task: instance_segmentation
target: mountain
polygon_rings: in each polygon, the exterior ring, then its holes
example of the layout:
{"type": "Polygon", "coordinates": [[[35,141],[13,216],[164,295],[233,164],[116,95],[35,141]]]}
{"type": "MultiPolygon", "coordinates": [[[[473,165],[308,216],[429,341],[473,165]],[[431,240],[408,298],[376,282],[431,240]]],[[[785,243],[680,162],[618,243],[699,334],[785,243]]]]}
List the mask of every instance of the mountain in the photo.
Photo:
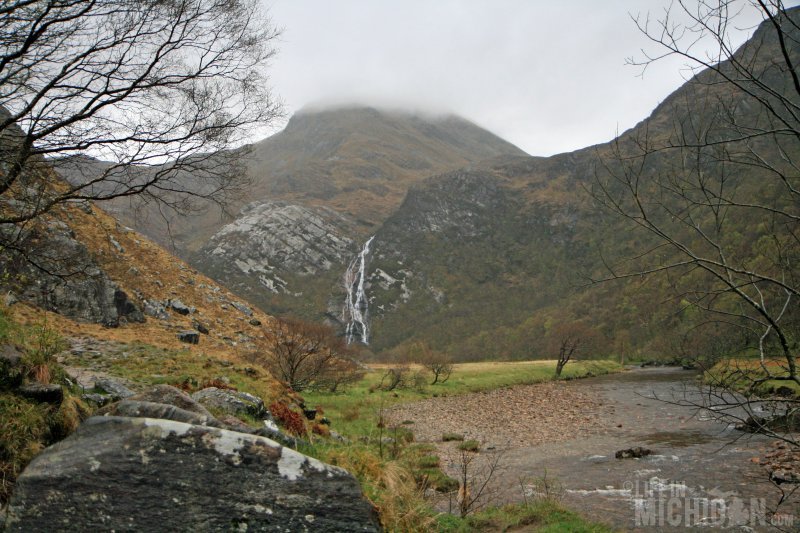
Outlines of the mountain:
{"type": "MultiPolygon", "coordinates": [[[[769,127],[752,92],[725,82],[735,64],[723,63],[718,70],[703,70],[662,102],[649,117],[611,142],[546,158],[528,156],[505,141],[460,118],[428,116],[358,107],[303,111],[292,118],[284,131],[241,151],[250,184],[246,197],[233,204],[234,216],[209,207],[198,216],[171,216],[174,244],[190,264],[271,313],[296,315],[338,324],[343,334],[369,343],[373,351],[392,351],[421,340],[460,359],[545,357],[559,324],[578,323],[594,332],[596,353],[632,351],[644,354],[674,354],[685,341],[682,333],[693,328],[689,314],[673,303],[682,281],[668,278],[645,278],[595,285],[590,281],[606,276],[608,266],[657,245],[652,236],[600,207],[593,197],[602,186],[611,198],[625,195],[625,185],[612,177],[626,173],[630,161],[641,161],[642,188],[653,194],[656,181],[684,174],[723,176],[735,197],[769,201],[780,196],[780,182],[747,161],[727,165],[713,147],[746,155],[755,149],[771,160],[799,160],[800,148],[788,142],[779,149],[767,136],[736,140],[743,128],[769,127]],[[736,116],[738,131],[724,118],[736,116]],[[689,145],[709,145],[691,153],[689,145]],[[649,153],[641,160],[636,153],[643,148],[649,153]]],[[[768,25],[762,25],[735,56],[778,90],[792,83],[791,76],[774,66],[783,53],[768,25]]],[[[726,217],[731,250],[766,262],[763,240],[769,230],[757,213],[726,217]]],[[[118,214],[158,240],[166,237],[155,216],[138,223],[130,209],[114,206],[118,214]]],[[[699,237],[688,227],[677,234],[695,246],[699,237]]],[[[790,40],[788,54],[798,57],[797,40],[790,40]]],[[[646,265],[641,257],[628,266],[646,265]]]]}

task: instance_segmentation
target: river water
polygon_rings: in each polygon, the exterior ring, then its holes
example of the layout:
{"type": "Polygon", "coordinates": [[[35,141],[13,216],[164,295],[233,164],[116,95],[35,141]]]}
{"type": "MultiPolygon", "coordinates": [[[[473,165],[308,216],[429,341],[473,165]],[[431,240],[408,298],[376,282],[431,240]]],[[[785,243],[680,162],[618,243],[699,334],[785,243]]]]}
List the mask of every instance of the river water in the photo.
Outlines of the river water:
{"type": "MultiPolygon", "coordinates": [[[[672,368],[650,368],[571,382],[568,386],[591,392],[601,402],[611,408],[601,415],[606,419],[602,430],[569,441],[508,449],[502,452],[502,466],[497,475],[498,486],[504,487],[506,500],[521,500],[523,491],[530,495],[535,489],[535,479],[546,475],[562,486],[564,504],[620,530],[676,531],[699,527],[738,531],[774,531],[769,520],[780,522],[784,530],[800,530],[800,516],[767,517],[781,494],[769,480],[765,470],[751,459],[763,454],[773,440],[742,433],[687,406],[673,404],[663,400],[682,400],[697,393],[695,372],[672,368]],[[640,446],[653,450],[651,455],[640,459],[615,459],[615,451],[640,446]]],[[[798,514],[797,500],[781,507],[784,512],[798,514]]]]}

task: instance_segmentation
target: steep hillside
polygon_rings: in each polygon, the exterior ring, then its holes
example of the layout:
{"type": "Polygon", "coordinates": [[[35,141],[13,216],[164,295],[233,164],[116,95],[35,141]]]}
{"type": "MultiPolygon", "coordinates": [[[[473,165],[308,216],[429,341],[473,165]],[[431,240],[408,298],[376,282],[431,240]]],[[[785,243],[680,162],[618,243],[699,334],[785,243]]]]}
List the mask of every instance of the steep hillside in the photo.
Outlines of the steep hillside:
{"type": "MultiPolygon", "coordinates": [[[[189,212],[177,213],[145,198],[127,198],[115,200],[105,207],[110,213],[186,258],[197,251],[224,225],[236,220],[242,207],[253,202],[279,201],[310,207],[324,206],[353,221],[361,235],[369,233],[399,206],[409,185],[437,173],[471,164],[483,159],[503,155],[525,155],[518,148],[470,122],[455,116],[426,116],[361,107],[347,107],[330,110],[303,110],[291,118],[284,130],[264,140],[232,152],[242,165],[242,183],[246,186],[242,194],[232,195],[224,209],[215,202],[198,201],[189,212]]],[[[62,174],[73,180],[87,180],[108,165],[98,161],[80,161],[61,167],[62,174]]],[[[192,190],[193,175],[185,174],[183,187],[192,190]]]]}
{"type": "Polygon", "coordinates": [[[246,350],[264,350],[271,318],[167,252],[144,236],[125,226],[89,202],[63,206],[39,220],[29,232],[36,245],[28,248],[29,256],[39,266],[33,267],[12,253],[7,254],[0,265],[4,272],[2,288],[11,314],[27,322],[45,321],[66,337],[89,337],[126,343],[140,340],[165,349],[184,349],[234,360],[246,350]],[[200,334],[197,345],[179,341],[179,332],[207,330],[208,334],[200,334]]]}
{"type": "MultiPolygon", "coordinates": [[[[642,277],[592,287],[591,280],[607,277],[613,264],[619,272],[647,270],[681,256],[642,228],[599,207],[593,194],[637,211],[630,197],[634,186],[654,220],[686,246],[714,258],[721,254],[739,269],[773,268],[776,277],[795,274],[770,265],[786,264],[796,252],[797,206],[787,187],[796,186],[798,178],[791,162],[800,160],[800,145],[795,135],[746,137],[749,132],[771,131],[761,104],[751,95],[725,82],[720,75],[707,69],[667,98],[647,119],[612,142],[548,158],[495,158],[469,170],[435,176],[411,188],[402,206],[384,224],[372,244],[367,283],[375,349],[387,349],[417,338],[465,359],[547,356],[557,324],[577,322],[602,335],[595,352],[614,351],[675,355],[688,347],[709,353],[728,343],[748,346],[755,340],[754,332],[738,326],[731,332],[698,328],[702,321],[688,301],[698,296],[693,285],[704,274],[689,268],[674,271],[672,276],[642,277]],[[773,169],[762,168],[767,160],[773,169]]],[[[770,25],[763,25],[735,55],[781,92],[791,86],[791,76],[775,66],[782,53],[770,25]]],[[[788,53],[796,59],[800,54],[795,38],[788,53]]],[[[792,307],[784,320],[794,320],[792,307]]],[[[723,76],[733,67],[722,64],[723,76]]],[[[699,305],[709,305],[713,294],[699,305]]]]}
{"type": "MultiPolygon", "coordinates": [[[[595,352],[624,351],[646,354],[675,354],[692,326],[691,314],[673,300],[692,291],[685,276],[636,279],[590,287],[590,281],[609,275],[608,267],[657,245],[652,236],[597,206],[593,193],[622,199],[630,190],[616,178],[633,172],[653,204],[672,194],[696,194],[684,179],[696,176],[725,188],[726,200],[764,201],[793,212],[793,197],[781,194],[786,181],[797,180],[791,162],[800,160],[797,138],[786,134],[779,143],[766,134],[740,140],[743,132],[773,129],[747,86],[737,88],[724,80],[733,67],[725,62],[718,71],[704,70],[663,101],[648,118],[612,142],[546,158],[529,157],[491,134],[455,117],[425,117],[360,108],[300,112],[283,132],[252,146],[247,163],[252,184],[235,217],[222,218],[212,208],[197,216],[171,220],[177,245],[192,265],[271,312],[333,322],[381,352],[421,339],[462,359],[546,357],[558,324],[579,323],[596,335],[595,352]],[[778,164],[773,173],[757,167],[755,153],[778,164]],[[657,182],[674,188],[657,191],[657,182]]],[[[723,244],[731,257],[775,262],[764,239],[776,225],[757,213],[738,211],[727,217],[723,244]]],[[[778,93],[791,86],[791,75],[775,66],[783,54],[769,25],[763,25],[735,55],[778,93]]],[[[644,268],[672,257],[665,252],[626,263],[628,269],[644,268]]],[[[676,235],[702,248],[702,238],[687,224],[676,235]]],[[[687,221],[668,209],[673,196],[659,216],[664,223],[687,221]]],[[[140,227],[161,239],[152,217],[140,227]]],[[[796,40],[789,39],[789,56],[800,57],[796,40]]],[[[705,225],[713,216],[702,214],[694,222],[705,225]]]]}

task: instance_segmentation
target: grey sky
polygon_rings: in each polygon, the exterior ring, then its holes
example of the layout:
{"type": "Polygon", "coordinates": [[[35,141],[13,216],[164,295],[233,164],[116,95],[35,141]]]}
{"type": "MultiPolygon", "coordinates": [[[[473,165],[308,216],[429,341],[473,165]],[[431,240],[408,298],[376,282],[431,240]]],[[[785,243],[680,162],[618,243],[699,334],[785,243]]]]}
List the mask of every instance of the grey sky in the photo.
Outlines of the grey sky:
{"type": "MultiPolygon", "coordinates": [[[[637,68],[625,65],[625,57],[640,55],[640,49],[657,50],[636,28],[628,13],[660,15],[670,0],[393,0],[264,0],[275,24],[284,28],[279,53],[270,70],[272,84],[290,114],[306,105],[360,103],[378,106],[456,113],[486,128],[534,155],[545,155],[572,150],[609,140],[646,117],[654,107],[683,82],[680,59],[669,59],[650,67],[642,79],[637,68]]],[[[757,19],[750,16],[739,23],[744,26],[752,25],[757,19]]]]}

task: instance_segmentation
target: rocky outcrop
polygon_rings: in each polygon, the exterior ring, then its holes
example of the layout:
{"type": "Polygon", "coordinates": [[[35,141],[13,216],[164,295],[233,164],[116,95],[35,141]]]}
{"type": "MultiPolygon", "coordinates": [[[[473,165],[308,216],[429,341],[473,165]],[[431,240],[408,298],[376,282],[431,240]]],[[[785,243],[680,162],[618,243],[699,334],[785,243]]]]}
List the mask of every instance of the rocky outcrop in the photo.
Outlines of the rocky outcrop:
{"type": "Polygon", "coordinates": [[[275,293],[289,293],[297,288],[290,288],[286,278],[292,275],[307,276],[326,271],[348,260],[357,248],[350,236],[352,223],[344,217],[328,209],[307,207],[279,202],[252,203],[244,208],[236,219],[218,231],[194,258],[193,264],[213,273],[224,282],[241,281],[252,289],[265,288],[275,293]]]}
{"type": "Polygon", "coordinates": [[[18,231],[18,235],[2,235],[2,241],[15,241],[16,249],[25,251],[24,255],[8,248],[0,259],[0,271],[6,272],[3,288],[13,291],[21,299],[47,309],[75,319],[98,323],[113,327],[124,321],[133,322],[144,322],[144,315],[135,302],[98,266],[85,246],[77,240],[71,229],[63,222],[51,221],[29,229],[7,228],[6,233],[18,231]]]}
{"type": "Polygon", "coordinates": [[[294,531],[379,531],[373,507],[363,498],[356,479],[344,470],[305,456],[264,437],[169,420],[107,416],[90,418],[70,437],[47,449],[30,464],[19,478],[7,511],[6,530],[11,531],[113,530],[118,531],[259,531],[276,529],[294,531]]]}

